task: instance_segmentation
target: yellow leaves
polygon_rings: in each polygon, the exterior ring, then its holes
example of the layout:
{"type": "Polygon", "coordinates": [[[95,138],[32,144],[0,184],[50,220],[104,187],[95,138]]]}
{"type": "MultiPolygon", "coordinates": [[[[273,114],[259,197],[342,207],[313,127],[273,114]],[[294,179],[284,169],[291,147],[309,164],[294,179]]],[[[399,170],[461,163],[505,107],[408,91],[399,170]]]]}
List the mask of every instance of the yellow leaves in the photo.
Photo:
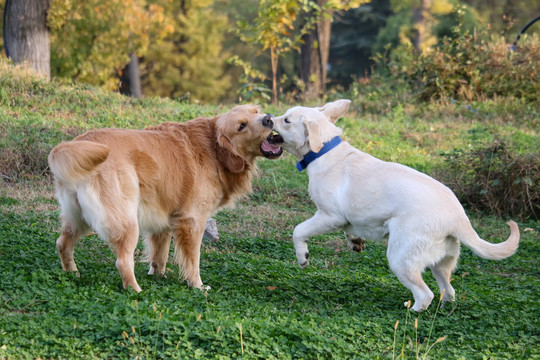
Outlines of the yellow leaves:
{"type": "Polygon", "coordinates": [[[257,16],[253,22],[242,22],[240,28],[237,32],[243,41],[259,45],[263,52],[272,48],[275,53],[280,54],[295,49],[299,38],[298,31],[295,31],[295,21],[297,18],[297,12],[301,10],[300,5],[297,1],[287,0],[260,0],[257,16]]]}
{"type": "Polygon", "coordinates": [[[356,8],[362,5],[370,2],[370,0],[330,0],[327,5],[336,10],[348,10],[354,8],[356,8]]]}
{"type": "Polygon", "coordinates": [[[59,29],[63,26],[69,13],[71,13],[72,7],[72,0],[52,0],[49,8],[47,20],[49,28],[52,30],[59,29]]]}
{"type": "Polygon", "coordinates": [[[167,24],[163,27],[163,31],[168,34],[172,34],[174,31],[174,26],[171,24],[167,24]]]}
{"type": "MultiPolygon", "coordinates": [[[[290,13],[288,17],[284,15],[284,16],[278,19],[278,28],[283,28],[283,26],[284,26],[292,30],[294,27],[293,22],[294,20],[291,16],[290,18],[290,13]]],[[[282,31],[284,30],[279,30],[282,31]]]]}
{"type": "Polygon", "coordinates": [[[294,21],[296,20],[296,12],[294,10],[290,10],[289,13],[289,15],[293,22],[294,21]]]}
{"type": "Polygon", "coordinates": [[[444,15],[448,14],[452,12],[454,8],[453,4],[451,3],[447,0],[436,0],[432,2],[431,9],[431,13],[435,15],[444,15]]]}

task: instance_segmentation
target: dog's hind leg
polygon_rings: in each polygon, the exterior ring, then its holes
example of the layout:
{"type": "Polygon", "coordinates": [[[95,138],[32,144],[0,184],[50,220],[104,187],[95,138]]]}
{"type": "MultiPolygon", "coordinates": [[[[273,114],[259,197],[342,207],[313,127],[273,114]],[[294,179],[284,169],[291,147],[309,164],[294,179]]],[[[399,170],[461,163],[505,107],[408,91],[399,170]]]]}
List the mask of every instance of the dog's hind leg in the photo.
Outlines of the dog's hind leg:
{"type": "Polygon", "coordinates": [[[138,225],[136,221],[126,222],[123,231],[121,234],[110,239],[110,242],[117,256],[116,266],[121,275],[124,289],[126,289],[130,286],[137,292],[142,291],[136,280],[134,272],[135,263],[134,260],[134,253],[137,245],[139,233],[138,225]]]}
{"type": "Polygon", "coordinates": [[[299,265],[303,268],[309,265],[309,251],[306,242],[309,237],[327,233],[338,229],[342,227],[346,224],[346,221],[327,214],[319,210],[313,217],[303,222],[296,226],[293,232],[293,240],[297,258],[299,265]]]}
{"type": "Polygon", "coordinates": [[[188,282],[189,286],[202,289],[203,284],[200,275],[200,250],[202,242],[202,237],[204,232],[206,217],[202,217],[203,221],[197,221],[192,218],[181,218],[177,219],[174,227],[175,237],[175,256],[180,268],[180,271],[188,282]]]}
{"type": "Polygon", "coordinates": [[[407,245],[415,242],[408,239],[400,239],[396,241],[391,232],[387,252],[387,256],[390,268],[398,278],[402,284],[406,287],[413,293],[414,301],[413,310],[419,312],[428,308],[434,296],[433,292],[429,288],[425,283],[422,277],[422,273],[426,266],[421,257],[421,253],[407,245]]]}
{"type": "Polygon", "coordinates": [[[61,218],[62,220],[62,230],[60,237],[56,240],[56,245],[62,265],[62,269],[65,271],[78,271],[77,267],[74,260],[74,248],[79,238],[87,233],[89,228],[82,217],[82,212],[75,194],[63,189],[61,185],[57,184],[58,189],[57,194],[62,210],[61,218]]]}
{"type": "Polygon", "coordinates": [[[423,280],[421,271],[414,269],[403,267],[403,264],[400,260],[398,265],[394,262],[390,262],[390,266],[402,284],[408,288],[413,293],[414,301],[414,305],[412,306],[412,310],[419,312],[428,308],[434,296],[433,292],[428,287],[423,280]]]}
{"type": "Polygon", "coordinates": [[[455,295],[455,291],[450,282],[451,275],[456,266],[460,251],[459,242],[454,239],[446,239],[446,256],[441,260],[430,268],[437,282],[442,295],[444,290],[444,294],[442,300],[444,302],[450,302],[454,300],[455,295]]]}
{"type": "Polygon", "coordinates": [[[146,248],[148,259],[150,263],[149,275],[154,274],[165,275],[166,268],[166,264],[168,259],[169,253],[169,247],[172,235],[169,231],[164,233],[152,234],[148,235],[145,239],[146,248]]]}
{"type": "Polygon", "coordinates": [[[441,261],[437,264],[431,267],[432,274],[436,280],[442,294],[444,290],[444,294],[442,300],[444,302],[450,302],[454,300],[455,295],[455,291],[450,282],[450,277],[453,270],[457,261],[457,258],[450,257],[446,257],[441,261]]]}
{"type": "Polygon", "coordinates": [[[74,248],[77,241],[81,235],[79,231],[68,225],[64,225],[62,229],[62,233],[56,242],[56,246],[61,260],[62,266],[63,271],[78,271],[77,267],[74,260],[74,248]]]}

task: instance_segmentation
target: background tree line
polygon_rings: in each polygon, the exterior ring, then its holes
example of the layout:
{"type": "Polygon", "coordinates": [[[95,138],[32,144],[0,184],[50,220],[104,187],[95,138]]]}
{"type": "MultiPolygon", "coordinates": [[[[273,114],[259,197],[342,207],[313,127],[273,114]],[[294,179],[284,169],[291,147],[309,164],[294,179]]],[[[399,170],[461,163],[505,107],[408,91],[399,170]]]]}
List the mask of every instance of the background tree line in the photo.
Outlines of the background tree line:
{"type": "Polygon", "coordinates": [[[143,96],[158,96],[204,102],[248,100],[277,101],[279,95],[296,100],[314,99],[322,95],[328,87],[346,89],[355,79],[372,75],[375,57],[384,58],[401,47],[408,46],[419,54],[453,36],[456,25],[473,32],[480,28],[513,39],[521,28],[536,14],[540,14],[540,5],[533,0],[378,0],[111,0],[0,0],[0,8],[4,14],[2,47],[16,63],[20,53],[38,51],[39,56],[25,59],[36,64],[36,70],[50,76],[70,82],[85,83],[127,93],[137,91],[137,84],[129,80],[129,68],[138,70],[133,79],[139,79],[143,96]],[[26,31],[38,34],[33,49],[24,49],[26,31]]]}

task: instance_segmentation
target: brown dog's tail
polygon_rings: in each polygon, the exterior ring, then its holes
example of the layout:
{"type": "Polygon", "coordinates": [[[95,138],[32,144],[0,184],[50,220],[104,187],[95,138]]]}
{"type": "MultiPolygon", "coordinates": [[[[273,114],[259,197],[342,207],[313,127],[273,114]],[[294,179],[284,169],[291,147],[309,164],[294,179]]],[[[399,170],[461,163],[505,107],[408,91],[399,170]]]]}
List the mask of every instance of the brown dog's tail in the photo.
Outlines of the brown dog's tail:
{"type": "Polygon", "coordinates": [[[518,226],[516,222],[511,220],[507,223],[511,230],[511,234],[507,240],[501,243],[495,244],[490,243],[480,238],[470,224],[468,229],[460,234],[459,235],[459,240],[476,254],[482,258],[494,260],[500,260],[508,257],[515,253],[519,245],[520,234],[518,226]]]}
{"type": "Polygon", "coordinates": [[[73,141],[59,144],[51,151],[48,157],[49,166],[51,171],[57,180],[67,184],[72,184],[77,183],[88,177],[94,173],[97,166],[106,160],[109,154],[110,148],[105,145],[88,141],[73,141]]]}

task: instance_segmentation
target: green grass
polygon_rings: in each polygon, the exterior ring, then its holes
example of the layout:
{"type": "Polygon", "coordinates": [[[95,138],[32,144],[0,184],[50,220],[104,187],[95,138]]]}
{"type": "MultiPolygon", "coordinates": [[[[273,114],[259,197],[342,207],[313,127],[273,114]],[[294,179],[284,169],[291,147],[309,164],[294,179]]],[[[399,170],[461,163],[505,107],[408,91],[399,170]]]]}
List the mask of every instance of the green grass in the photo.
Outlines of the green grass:
{"type": "MultiPolygon", "coordinates": [[[[148,264],[137,262],[136,275],[143,290],[140,294],[123,290],[109,247],[94,235],[81,240],[76,249],[80,277],[62,271],[55,247],[58,225],[58,213],[49,187],[36,194],[19,185],[0,194],[0,267],[2,274],[0,308],[0,358],[185,358],[235,358],[241,356],[241,344],[246,358],[305,358],[310,359],[391,358],[395,321],[400,320],[397,334],[399,347],[404,341],[406,357],[415,358],[413,318],[419,318],[418,338],[424,352],[437,302],[425,313],[411,315],[408,329],[403,328],[407,312],[402,303],[412,296],[388,270],[384,246],[370,243],[363,254],[349,252],[341,233],[318,237],[311,242],[312,265],[305,270],[297,267],[290,235],[294,225],[311,214],[312,210],[303,200],[290,215],[279,198],[268,203],[259,201],[257,193],[239,204],[237,209],[222,211],[216,216],[222,239],[204,245],[201,263],[202,279],[213,288],[206,293],[189,288],[178,278],[178,266],[169,263],[166,278],[146,276],[148,264]],[[238,225],[245,218],[248,231],[238,225]],[[240,338],[239,323],[242,327],[242,345],[240,338]]],[[[458,297],[456,304],[440,310],[435,320],[430,343],[443,336],[447,339],[430,350],[429,358],[498,358],[528,359],[540,356],[538,349],[539,275],[537,261],[540,251],[537,232],[523,232],[520,250],[512,258],[499,262],[481,260],[465,248],[453,281],[458,297]]],[[[481,236],[495,240],[506,238],[508,230],[500,220],[487,217],[472,219],[481,236]]],[[[264,173],[276,165],[265,161],[261,165],[264,173]]],[[[430,274],[425,273],[429,286],[436,290],[436,285],[430,274]]],[[[273,188],[262,196],[272,197],[273,188]]]]}
{"type": "MultiPolygon", "coordinates": [[[[0,181],[0,359],[72,359],[76,358],[213,359],[381,359],[404,358],[459,359],[540,359],[540,272],[537,261],[540,256],[539,222],[531,220],[519,223],[522,235],[519,251],[510,258],[499,262],[483,260],[464,248],[453,281],[458,301],[437,311],[436,301],[423,314],[410,313],[403,305],[412,295],[388,269],[384,245],[369,243],[363,254],[351,253],[341,232],[315,237],[310,241],[311,267],[298,268],[291,239],[294,227],[316,211],[307,192],[307,176],[294,168],[295,160],[290,155],[274,161],[260,160],[253,193],[234,207],[216,214],[221,240],[203,245],[200,276],[211,289],[208,293],[189,288],[178,278],[178,267],[170,261],[165,278],[147,276],[148,264],[140,262],[142,247],[137,251],[136,275],[143,292],[124,291],[109,246],[94,235],[80,240],[74,254],[81,276],[62,272],[55,246],[59,228],[59,211],[46,167],[46,154],[57,142],[93,127],[108,126],[139,128],[166,120],[183,120],[220,112],[227,107],[190,105],[162,99],[135,100],[86,88],[61,86],[36,80],[22,72],[13,72],[0,62],[0,163],[19,166],[0,181]]],[[[501,103],[484,105],[481,114],[471,120],[466,110],[456,104],[440,104],[431,109],[405,105],[380,105],[367,112],[365,100],[359,96],[351,113],[340,121],[347,139],[358,147],[384,159],[402,162],[428,172],[442,162],[439,153],[502,137],[518,152],[537,153],[539,143],[531,108],[522,120],[507,121],[505,112],[489,112],[501,103]]],[[[509,230],[502,219],[479,213],[470,213],[473,224],[483,238],[495,242],[508,238],[509,230]]],[[[424,278],[435,293],[438,288],[429,271],[424,278]]],[[[287,105],[267,108],[272,113],[281,114],[287,105]]]]}

